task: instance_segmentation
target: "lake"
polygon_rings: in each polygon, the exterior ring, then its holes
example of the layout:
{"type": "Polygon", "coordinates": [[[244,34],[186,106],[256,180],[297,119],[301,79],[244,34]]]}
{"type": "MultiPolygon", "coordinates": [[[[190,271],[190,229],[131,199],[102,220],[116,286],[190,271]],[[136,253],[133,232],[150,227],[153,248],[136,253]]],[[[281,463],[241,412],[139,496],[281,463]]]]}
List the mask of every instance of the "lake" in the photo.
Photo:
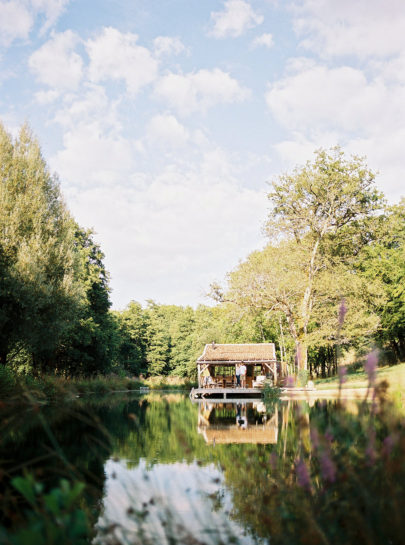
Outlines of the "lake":
{"type": "MultiPolygon", "coordinates": [[[[29,468],[48,488],[57,485],[61,477],[80,480],[87,483],[83,507],[90,513],[94,526],[94,544],[149,543],[173,543],[172,536],[183,543],[200,544],[237,542],[242,544],[267,543],[274,520],[268,520],[266,506],[271,500],[272,477],[279,459],[290,473],[301,452],[310,452],[314,438],[310,433],[310,423],[315,420],[327,432],[328,423],[336,411],[336,402],[314,401],[288,401],[266,405],[260,401],[235,403],[191,402],[186,394],[151,394],[140,396],[116,393],[102,398],[94,396],[54,405],[37,406],[30,410],[10,412],[3,421],[0,448],[1,464],[5,481],[29,468]]],[[[344,409],[349,419],[359,419],[360,404],[348,402],[344,409]]],[[[3,523],[12,515],[10,510],[2,513],[3,523]]]]}

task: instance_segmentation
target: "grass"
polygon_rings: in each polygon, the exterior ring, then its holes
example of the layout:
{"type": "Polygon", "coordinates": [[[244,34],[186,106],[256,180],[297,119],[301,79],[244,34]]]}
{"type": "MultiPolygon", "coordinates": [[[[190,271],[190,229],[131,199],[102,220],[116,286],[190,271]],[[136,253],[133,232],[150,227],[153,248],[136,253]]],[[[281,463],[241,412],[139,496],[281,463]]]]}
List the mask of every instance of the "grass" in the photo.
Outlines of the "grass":
{"type": "MultiPolygon", "coordinates": [[[[385,366],[377,368],[377,375],[376,380],[379,382],[386,380],[390,386],[391,391],[399,391],[405,393],[405,363],[401,363],[393,366],[385,366]]],[[[346,381],[343,385],[343,389],[354,388],[367,388],[368,382],[367,374],[364,369],[351,370],[349,365],[346,381]]],[[[317,379],[314,381],[318,389],[332,389],[339,388],[339,380],[337,376],[321,379],[317,379]]]]}
{"type": "Polygon", "coordinates": [[[152,377],[142,380],[136,377],[124,377],[116,375],[103,376],[101,375],[89,378],[69,378],[47,375],[40,377],[35,377],[31,375],[17,375],[7,368],[0,367],[0,397],[3,401],[10,400],[23,403],[29,399],[35,399],[39,401],[52,401],[67,400],[80,395],[93,394],[106,394],[115,392],[138,391],[142,388],[148,388],[152,390],[174,390],[179,391],[189,390],[194,385],[189,379],[178,377],[152,377]]]}

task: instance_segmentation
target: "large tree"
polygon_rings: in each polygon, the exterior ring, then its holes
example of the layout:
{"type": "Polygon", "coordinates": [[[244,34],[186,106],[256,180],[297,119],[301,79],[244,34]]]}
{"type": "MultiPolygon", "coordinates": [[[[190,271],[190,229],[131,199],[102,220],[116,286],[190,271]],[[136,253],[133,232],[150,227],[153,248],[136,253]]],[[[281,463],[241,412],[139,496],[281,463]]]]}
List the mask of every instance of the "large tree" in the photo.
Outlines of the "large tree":
{"type": "Polygon", "coordinates": [[[81,295],[81,287],[76,281],[78,258],[75,243],[75,224],[61,197],[57,178],[51,174],[41,154],[39,145],[27,126],[23,126],[17,138],[13,140],[0,124],[0,328],[0,362],[4,364],[9,353],[17,346],[23,346],[32,356],[34,363],[49,359],[74,316],[76,307],[81,295]]]}
{"type": "Polygon", "coordinates": [[[284,314],[296,347],[296,358],[298,366],[303,369],[307,369],[308,328],[315,306],[322,297],[336,301],[336,289],[339,285],[341,298],[347,290],[344,282],[329,283],[334,296],[325,291],[325,272],[338,278],[337,271],[346,263],[351,261],[353,246],[346,241],[355,237],[357,247],[367,242],[367,226],[370,216],[382,208],[383,198],[374,186],[374,175],[367,167],[363,159],[358,157],[347,158],[338,146],[329,151],[317,150],[314,160],[288,174],[281,175],[273,184],[269,197],[272,207],[266,228],[271,243],[264,251],[255,253],[230,276],[230,291],[226,297],[240,305],[284,314]]]}
{"type": "Polygon", "coordinates": [[[280,235],[292,239],[299,246],[305,241],[307,247],[303,262],[303,270],[305,279],[300,296],[300,308],[295,326],[297,330],[295,338],[298,364],[302,368],[307,368],[307,348],[306,337],[314,301],[315,282],[324,264],[323,254],[328,248],[329,239],[333,239],[335,245],[339,244],[339,236],[345,237],[350,231],[350,227],[355,224],[357,229],[361,229],[361,224],[369,215],[382,208],[383,202],[382,194],[375,188],[374,182],[375,176],[367,167],[363,158],[355,156],[347,158],[338,146],[328,151],[324,150],[316,151],[314,162],[308,162],[304,167],[295,169],[292,174],[281,175],[273,184],[273,189],[268,195],[273,207],[267,226],[267,231],[271,240],[277,239],[280,235]]]}

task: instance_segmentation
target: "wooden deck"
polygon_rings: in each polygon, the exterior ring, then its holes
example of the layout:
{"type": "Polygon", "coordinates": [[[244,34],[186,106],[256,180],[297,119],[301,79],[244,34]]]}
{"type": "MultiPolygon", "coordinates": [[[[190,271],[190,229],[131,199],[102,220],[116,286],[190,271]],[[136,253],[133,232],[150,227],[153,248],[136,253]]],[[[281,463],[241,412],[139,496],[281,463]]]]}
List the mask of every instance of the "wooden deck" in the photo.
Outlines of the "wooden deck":
{"type": "Polygon", "coordinates": [[[245,400],[248,398],[256,399],[261,398],[263,390],[262,388],[231,388],[216,387],[212,388],[193,388],[190,393],[190,398],[195,400],[198,399],[227,399],[231,400],[234,399],[245,400]]]}

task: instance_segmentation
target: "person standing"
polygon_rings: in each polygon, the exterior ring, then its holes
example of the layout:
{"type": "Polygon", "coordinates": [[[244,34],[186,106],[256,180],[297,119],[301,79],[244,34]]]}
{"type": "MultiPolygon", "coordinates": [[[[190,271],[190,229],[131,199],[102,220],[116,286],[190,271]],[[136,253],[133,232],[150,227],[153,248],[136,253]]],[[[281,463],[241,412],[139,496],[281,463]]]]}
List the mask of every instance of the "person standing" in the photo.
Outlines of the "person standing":
{"type": "Polygon", "coordinates": [[[242,388],[246,388],[246,375],[247,369],[243,361],[239,368],[240,373],[240,377],[241,383],[242,388]]]}
{"type": "Polygon", "coordinates": [[[235,368],[236,382],[236,387],[239,388],[240,388],[241,384],[240,377],[240,364],[236,364],[235,368]]]}

